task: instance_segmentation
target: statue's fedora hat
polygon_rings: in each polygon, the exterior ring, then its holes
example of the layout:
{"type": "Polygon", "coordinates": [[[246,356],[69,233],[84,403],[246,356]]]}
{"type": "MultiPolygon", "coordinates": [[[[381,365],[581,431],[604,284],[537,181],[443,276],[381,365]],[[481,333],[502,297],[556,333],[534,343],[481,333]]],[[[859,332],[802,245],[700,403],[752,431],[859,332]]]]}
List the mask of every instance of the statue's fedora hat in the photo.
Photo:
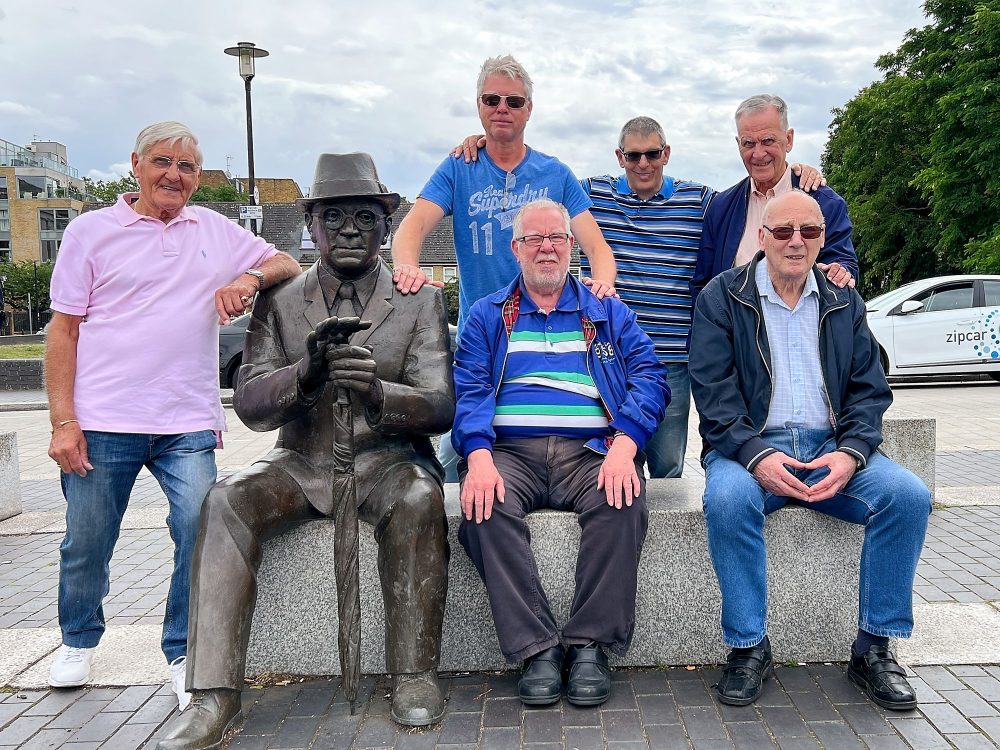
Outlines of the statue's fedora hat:
{"type": "Polygon", "coordinates": [[[388,214],[393,213],[400,204],[400,194],[389,192],[387,187],[379,181],[373,158],[368,153],[357,152],[345,154],[326,153],[319,155],[310,196],[295,201],[305,211],[309,211],[315,203],[328,200],[352,198],[369,198],[379,201],[385,208],[388,214]]]}

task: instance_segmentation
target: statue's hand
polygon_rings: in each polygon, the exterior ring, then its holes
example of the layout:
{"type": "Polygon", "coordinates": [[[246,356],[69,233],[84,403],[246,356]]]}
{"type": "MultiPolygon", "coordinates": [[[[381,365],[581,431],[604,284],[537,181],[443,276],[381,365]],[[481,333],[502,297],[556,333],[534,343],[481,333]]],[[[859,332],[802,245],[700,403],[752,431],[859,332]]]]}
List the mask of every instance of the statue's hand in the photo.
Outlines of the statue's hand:
{"type": "Polygon", "coordinates": [[[300,389],[304,393],[311,393],[321,386],[327,380],[326,360],[325,356],[326,348],[326,342],[320,339],[317,331],[312,331],[307,335],[306,346],[306,355],[299,361],[297,369],[297,378],[300,389]]]}
{"type": "Polygon", "coordinates": [[[370,395],[376,380],[376,364],[371,351],[365,347],[344,344],[331,346],[327,349],[326,356],[328,379],[337,387],[346,388],[366,396],[370,395]]]}

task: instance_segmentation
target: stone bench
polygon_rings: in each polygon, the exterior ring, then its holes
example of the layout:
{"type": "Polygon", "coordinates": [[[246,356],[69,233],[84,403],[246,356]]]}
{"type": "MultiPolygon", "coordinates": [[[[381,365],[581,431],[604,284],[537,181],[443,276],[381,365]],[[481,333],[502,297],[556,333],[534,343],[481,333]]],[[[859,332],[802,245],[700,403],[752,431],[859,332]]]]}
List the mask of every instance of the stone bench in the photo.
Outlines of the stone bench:
{"type": "Polygon", "coordinates": [[[20,486],[16,433],[0,433],[0,522],[22,513],[22,502],[20,486]]]}
{"type": "MultiPolygon", "coordinates": [[[[725,658],[720,631],[720,595],[708,553],[701,501],[704,485],[702,476],[673,480],[652,480],[646,485],[650,520],[640,566],[636,630],[631,649],[625,658],[611,660],[619,665],[644,666],[717,663],[725,658]]],[[[777,660],[844,661],[856,631],[858,571],[863,529],[805,509],[790,507],[771,515],[766,526],[770,596],[769,630],[777,660]]],[[[267,543],[259,579],[259,597],[250,644],[247,673],[338,674],[337,613],[333,566],[333,524],[324,520],[302,525],[267,543]]],[[[475,671],[510,668],[500,653],[484,586],[456,537],[459,523],[458,485],[445,485],[451,555],[441,663],[442,670],[475,671]]],[[[574,514],[544,510],[529,516],[533,547],[546,592],[560,624],[567,618],[574,587],[574,574],[580,531],[574,514]]],[[[371,526],[361,524],[362,670],[367,673],[384,672],[384,615],[371,526]]],[[[885,453],[917,473],[933,491],[935,423],[932,419],[886,420],[885,453]]]]}

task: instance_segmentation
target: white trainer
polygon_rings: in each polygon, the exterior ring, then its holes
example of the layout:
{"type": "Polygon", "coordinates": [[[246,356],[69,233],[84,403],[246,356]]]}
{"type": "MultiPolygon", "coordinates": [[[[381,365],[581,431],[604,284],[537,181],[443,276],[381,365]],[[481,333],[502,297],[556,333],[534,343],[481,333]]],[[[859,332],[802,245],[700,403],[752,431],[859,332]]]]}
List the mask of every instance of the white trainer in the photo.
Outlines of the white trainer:
{"type": "Polygon", "coordinates": [[[184,711],[190,702],[191,698],[191,694],[185,690],[186,672],[186,656],[181,656],[170,663],[171,678],[173,690],[178,698],[179,711],[184,711]]]}
{"type": "Polygon", "coordinates": [[[55,659],[50,668],[48,681],[50,686],[57,687],[76,687],[84,685],[88,682],[96,648],[77,648],[62,644],[58,650],[55,659]]]}

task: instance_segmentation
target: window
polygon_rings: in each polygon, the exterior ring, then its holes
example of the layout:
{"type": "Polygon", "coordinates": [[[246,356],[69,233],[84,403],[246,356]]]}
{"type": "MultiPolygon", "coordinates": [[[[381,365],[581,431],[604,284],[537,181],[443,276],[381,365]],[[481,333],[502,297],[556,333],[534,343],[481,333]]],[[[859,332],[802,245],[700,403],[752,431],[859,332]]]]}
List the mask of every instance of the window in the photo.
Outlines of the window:
{"type": "Polygon", "coordinates": [[[457,267],[446,266],[443,270],[443,280],[447,283],[457,279],[457,267]]]}
{"type": "Polygon", "coordinates": [[[10,240],[0,240],[0,262],[12,262],[12,255],[10,247],[10,240]]]}
{"type": "Polygon", "coordinates": [[[39,209],[39,227],[42,232],[49,231],[61,232],[65,230],[70,220],[76,216],[77,212],[71,209],[39,209]]]}
{"type": "Polygon", "coordinates": [[[991,307],[1000,306],[1000,281],[992,281],[984,280],[983,285],[985,301],[985,306],[991,307]]]}
{"type": "Polygon", "coordinates": [[[41,242],[41,262],[55,262],[58,250],[62,240],[42,239],[41,242]]]}
{"type": "Polygon", "coordinates": [[[427,266],[423,266],[425,267],[421,267],[421,271],[430,279],[434,279],[433,267],[427,266]]]}
{"type": "Polygon", "coordinates": [[[8,200],[7,177],[5,176],[0,176],[0,200],[8,200]]]}
{"type": "Polygon", "coordinates": [[[9,209],[3,208],[0,211],[0,231],[6,232],[10,232],[9,209]]]}
{"type": "Polygon", "coordinates": [[[973,281],[937,287],[927,290],[912,299],[925,302],[923,312],[934,312],[972,308],[973,304],[973,281]]]}
{"type": "Polygon", "coordinates": [[[17,194],[23,199],[47,198],[46,177],[32,177],[22,176],[17,178],[17,194]]]}

